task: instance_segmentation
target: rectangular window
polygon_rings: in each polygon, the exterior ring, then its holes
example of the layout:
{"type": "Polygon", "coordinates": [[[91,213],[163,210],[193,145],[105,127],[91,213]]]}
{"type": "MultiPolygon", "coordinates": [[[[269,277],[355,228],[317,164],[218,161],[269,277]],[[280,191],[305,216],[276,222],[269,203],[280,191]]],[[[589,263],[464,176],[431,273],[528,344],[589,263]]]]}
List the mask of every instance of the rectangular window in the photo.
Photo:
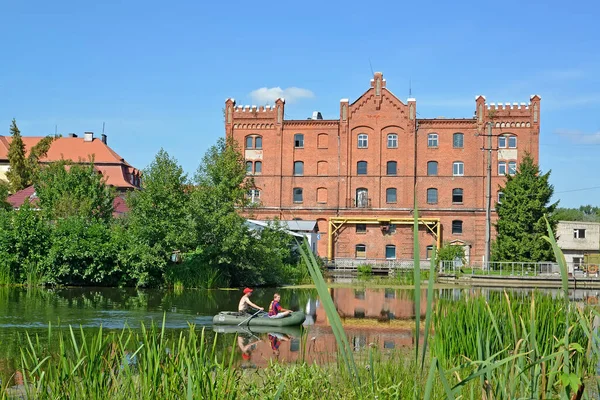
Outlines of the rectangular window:
{"type": "Polygon", "coordinates": [[[366,175],[367,173],[367,162],[365,161],[359,161],[357,164],[357,175],[366,175]]]}
{"type": "Polygon", "coordinates": [[[253,137],[251,136],[247,136],[246,139],[246,149],[252,149],[254,147],[253,144],[253,137]]]}
{"type": "Polygon", "coordinates": [[[427,203],[430,204],[437,204],[438,200],[438,193],[437,189],[433,188],[429,188],[428,190],[427,188],[427,203]]]}
{"type": "Polygon", "coordinates": [[[516,148],[517,146],[517,137],[515,136],[510,136],[508,139],[508,147],[511,148],[516,148]]]}
{"type": "Polygon", "coordinates": [[[508,164],[508,171],[509,175],[515,175],[517,171],[517,165],[515,161],[510,161],[508,164]]]}
{"type": "Polygon", "coordinates": [[[501,160],[498,164],[498,175],[502,175],[500,176],[506,175],[507,169],[507,167],[506,162],[502,161],[501,160]]]}
{"type": "Polygon", "coordinates": [[[396,259],[396,247],[393,245],[386,245],[385,250],[385,255],[386,259],[396,259]]]}
{"type": "Polygon", "coordinates": [[[498,137],[498,147],[501,148],[506,148],[507,146],[507,140],[506,136],[502,136],[498,137]]]}
{"type": "Polygon", "coordinates": [[[366,224],[356,224],[356,233],[366,233],[367,229],[367,228],[366,224]]]}
{"type": "Polygon", "coordinates": [[[455,188],[452,192],[452,202],[455,203],[463,203],[463,189],[459,188],[455,188]]]}
{"type": "Polygon", "coordinates": [[[388,161],[387,164],[387,175],[396,175],[397,173],[397,162],[395,161],[388,161]]]}
{"type": "Polygon", "coordinates": [[[498,192],[498,201],[497,199],[498,204],[501,204],[504,196],[504,193],[502,192],[498,192]]]}
{"type": "Polygon", "coordinates": [[[459,220],[455,220],[453,221],[452,222],[452,234],[462,234],[463,230],[463,221],[459,220]]]}
{"type": "Polygon", "coordinates": [[[463,176],[464,174],[464,163],[462,162],[454,162],[453,165],[453,175],[456,176],[463,176]]]}
{"type": "Polygon", "coordinates": [[[389,134],[388,136],[387,147],[390,148],[397,148],[398,146],[398,136],[395,134],[389,134]]]}
{"type": "Polygon", "coordinates": [[[438,147],[438,135],[436,134],[428,134],[428,147],[438,147]]]}
{"type": "Polygon", "coordinates": [[[456,148],[463,148],[464,146],[464,135],[461,133],[455,133],[453,136],[453,147],[456,148]]]}
{"type": "Polygon", "coordinates": [[[361,244],[355,246],[356,258],[366,258],[366,246],[361,244]]]}
{"type": "Polygon", "coordinates": [[[387,189],[386,190],[386,203],[396,203],[397,199],[397,192],[396,188],[389,188],[387,189]]]}
{"type": "Polygon", "coordinates": [[[262,172],[262,162],[260,161],[256,161],[254,167],[254,173],[257,174],[261,174],[262,172]]]}
{"type": "Polygon", "coordinates": [[[434,246],[430,245],[426,247],[426,259],[429,260],[430,260],[433,254],[433,247],[434,246]]]}
{"type": "Polygon", "coordinates": [[[368,148],[368,135],[366,134],[359,134],[358,137],[358,148],[368,148]]]}
{"type": "Polygon", "coordinates": [[[295,148],[303,148],[304,146],[304,135],[302,134],[295,134],[294,137],[295,148]]]}
{"type": "Polygon", "coordinates": [[[303,201],[303,189],[301,188],[294,188],[293,191],[293,201],[296,203],[302,203],[303,201]]]}
{"type": "Polygon", "coordinates": [[[262,149],[262,137],[259,136],[255,138],[255,148],[258,149],[262,149]]]}
{"type": "Polygon", "coordinates": [[[303,175],[303,171],[304,163],[301,161],[298,161],[294,162],[294,175],[299,176],[303,175]]]}
{"type": "Polygon", "coordinates": [[[586,235],[586,230],[584,229],[574,229],[573,232],[574,239],[585,239],[586,235]]]}
{"type": "Polygon", "coordinates": [[[427,175],[430,176],[437,176],[438,172],[438,163],[435,161],[429,161],[427,164],[427,175]]]}

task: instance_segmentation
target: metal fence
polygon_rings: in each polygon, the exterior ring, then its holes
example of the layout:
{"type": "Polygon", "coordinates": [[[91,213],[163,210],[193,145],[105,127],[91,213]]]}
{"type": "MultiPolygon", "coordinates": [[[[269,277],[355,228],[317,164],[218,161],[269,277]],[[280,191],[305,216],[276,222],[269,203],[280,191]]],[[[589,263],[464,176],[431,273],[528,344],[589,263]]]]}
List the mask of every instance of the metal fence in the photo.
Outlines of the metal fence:
{"type": "MultiPolygon", "coordinates": [[[[560,269],[558,264],[554,262],[498,262],[480,263],[474,262],[466,266],[460,261],[456,261],[441,261],[437,267],[437,272],[449,275],[477,275],[529,277],[536,276],[547,277],[560,275],[560,269]]],[[[374,272],[393,272],[397,270],[412,270],[414,266],[414,259],[385,259],[369,258],[365,259],[345,258],[336,258],[330,266],[336,271],[357,271],[359,266],[370,266],[374,272]]],[[[574,278],[581,277],[600,278],[600,266],[596,264],[567,263],[568,272],[574,278]]],[[[429,270],[431,263],[431,259],[420,260],[420,268],[429,270]]]]}
{"type": "MultiPolygon", "coordinates": [[[[450,274],[455,275],[462,274],[475,275],[518,276],[547,276],[556,276],[560,275],[560,268],[558,264],[554,262],[499,262],[479,263],[472,263],[469,265],[464,265],[459,261],[441,261],[439,267],[438,271],[443,274],[450,274]]],[[[576,277],[586,277],[599,278],[598,269],[598,264],[567,263],[567,269],[570,275],[576,277]]]]}
{"type": "MultiPolygon", "coordinates": [[[[414,259],[379,259],[373,258],[365,259],[343,258],[336,258],[334,262],[334,269],[344,271],[356,271],[359,265],[368,265],[375,271],[410,270],[414,268],[414,259]]],[[[431,260],[420,260],[420,269],[429,269],[431,260]]]]}

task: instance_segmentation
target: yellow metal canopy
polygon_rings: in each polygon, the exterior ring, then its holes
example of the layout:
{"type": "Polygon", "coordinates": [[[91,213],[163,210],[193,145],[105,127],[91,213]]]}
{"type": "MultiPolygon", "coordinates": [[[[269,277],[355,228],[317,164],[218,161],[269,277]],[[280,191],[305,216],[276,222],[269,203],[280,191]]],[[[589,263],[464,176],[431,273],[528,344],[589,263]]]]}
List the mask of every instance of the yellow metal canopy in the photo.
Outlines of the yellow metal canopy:
{"type": "MultiPolygon", "coordinates": [[[[330,261],[333,257],[334,236],[343,225],[350,224],[365,224],[378,225],[384,223],[399,225],[414,225],[414,218],[406,217],[374,217],[370,218],[366,217],[329,217],[328,242],[328,258],[330,261]]],[[[419,218],[418,221],[419,225],[423,225],[432,233],[436,240],[436,246],[438,250],[441,246],[441,224],[439,218],[419,218]]]]}

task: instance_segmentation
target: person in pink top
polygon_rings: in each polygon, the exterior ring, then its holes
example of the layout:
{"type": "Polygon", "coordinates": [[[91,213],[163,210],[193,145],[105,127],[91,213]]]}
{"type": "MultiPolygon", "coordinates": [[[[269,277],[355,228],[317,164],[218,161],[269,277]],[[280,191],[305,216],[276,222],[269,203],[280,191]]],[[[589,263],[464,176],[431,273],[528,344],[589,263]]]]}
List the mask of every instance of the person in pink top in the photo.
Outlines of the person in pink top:
{"type": "Polygon", "coordinates": [[[274,296],[274,300],[270,303],[269,310],[268,314],[270,318],[282,318],[287,316],[291,314],[292,312],[293,311],[282,308],[279,302],[280,301],[280,297],[279,293],[275,293],[274,296]]]}

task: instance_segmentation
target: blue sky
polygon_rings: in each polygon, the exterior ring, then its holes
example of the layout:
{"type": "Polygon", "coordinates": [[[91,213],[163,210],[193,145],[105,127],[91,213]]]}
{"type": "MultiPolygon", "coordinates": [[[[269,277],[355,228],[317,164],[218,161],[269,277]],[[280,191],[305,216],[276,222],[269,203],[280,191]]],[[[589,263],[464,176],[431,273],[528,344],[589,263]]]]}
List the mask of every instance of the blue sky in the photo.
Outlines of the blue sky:
{"type": "Polygon", "coordinates": [[[0,1],[0,132],[7,135],[11,119],[15,117],[24,135],[52,134],[57,124],[59,133],[93,131],[99,134],[105,121],[109,144],[132,164],[143,169],[161,147],[177,158],[188,173],[193,174],[206,149],[224,134],[222,111],[225,99],[232,96],[240,104],[258,104],[282,91],[286,97],[286,118],[307,118],[314,109],[322,112],[325,118],[337,118],[340,98],[355,99],[368,87],[372,69],[383,72],[389,89],[405,101],[410,79],[421,117],[472,117],[475,95],[484,94],[489,102],[528,102],[531,94],[542,95],[541,170],[552,170],[551,181],[563,206],[600,205],[600,179],[596,162],[600,143],[600,43],[597,18],[600,6],[593,1],[567,2],[504,1],[490,2],[346,2],[330,1],[276,2],[241,1],[213,2],[187,1],[26,1],[0,1]]]}

